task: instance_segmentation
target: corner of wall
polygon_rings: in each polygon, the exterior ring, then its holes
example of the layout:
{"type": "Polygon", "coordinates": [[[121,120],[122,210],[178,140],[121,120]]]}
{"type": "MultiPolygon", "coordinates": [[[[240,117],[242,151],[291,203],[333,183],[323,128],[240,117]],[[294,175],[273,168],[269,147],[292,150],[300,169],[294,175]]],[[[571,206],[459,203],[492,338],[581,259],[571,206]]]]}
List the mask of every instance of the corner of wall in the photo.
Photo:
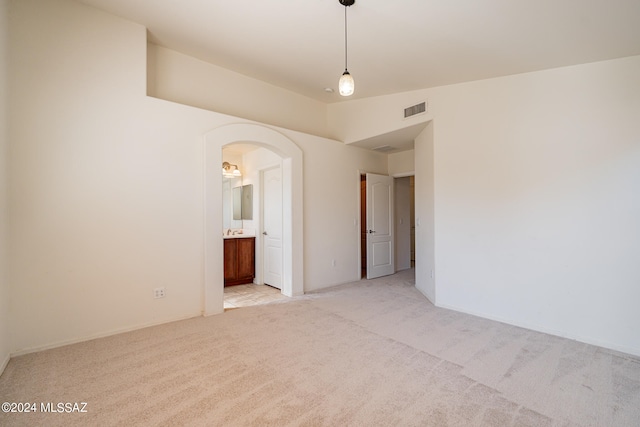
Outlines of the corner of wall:
{"type": "Polygon", "coordinates": [[[435,203],[434,184],[434,145],[433,122],[432,120],[415,141],[415,205],[416,227],[416,288],[421,292],[435,305],[436,301],[435,270],[435,231],[434,208],[435,203]]]}
{"type": "Polygon", "coordinates": [[[7,58],[8,30],[7,20],[9,4],[9,0],[0,0],[0,108],[0,152],[0,276],[0,376],[4,370],[10,358],[8,301],[8,277],[6,269],[8,263],[6,262],[7,254],[7,188],[7,163],[6,158],[8,134],[7,129],[8,122],[7,117],[8,112],[7,103],[8,96],[7,91],[7,74],[8,62],[7,58]]]}
{"type": "Polygon", "coordinates": [[[399,177],[411,175],[415,173],[415,149],[394,153],[392,153],[387,156],[388,166],[388,172],[390,176],[399,177]]]}
{"type": "Polygon", "coordinates": [[[157,60],[157,50],[156,45],[152,44],[151,42],[147,41],[146,53],[147,53],[146,60],[147,58],[146,69],[146,80],[147,96],[156,97],[156,68],[155,63],[157,60]]]}

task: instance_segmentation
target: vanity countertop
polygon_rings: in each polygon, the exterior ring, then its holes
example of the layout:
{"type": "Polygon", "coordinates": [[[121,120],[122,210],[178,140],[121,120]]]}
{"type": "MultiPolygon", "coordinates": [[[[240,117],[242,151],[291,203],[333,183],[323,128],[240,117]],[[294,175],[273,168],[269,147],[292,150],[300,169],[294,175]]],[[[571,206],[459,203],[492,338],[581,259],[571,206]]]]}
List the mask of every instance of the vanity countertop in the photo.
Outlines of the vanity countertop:
{"type": "Polygon", "coordinates": [[[254,237],[255,237],[255,230],[245,229],[231,229],[229,233],[228,230],[223,230],[223,239],[247,238],[254,237]]]}

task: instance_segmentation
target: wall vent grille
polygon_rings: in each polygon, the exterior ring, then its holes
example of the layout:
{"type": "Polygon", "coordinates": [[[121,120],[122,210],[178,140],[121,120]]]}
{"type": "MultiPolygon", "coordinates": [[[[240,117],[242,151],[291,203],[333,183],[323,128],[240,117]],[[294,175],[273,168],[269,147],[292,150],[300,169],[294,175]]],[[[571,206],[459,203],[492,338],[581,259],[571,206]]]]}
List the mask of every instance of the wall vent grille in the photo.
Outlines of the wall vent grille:
{"type": "Polygon", "coordinates": [[[408,107],[404,109],[404,118],[407,118],[421,113],[425,113],[426,111],[426,102],[421,102],[421,103],[408,107]]]}
{"type": "Polygon", "coordinates": [[[388,145],[383,145],[385,146],[381,146],[371,149],[374,151],[383,152],[387,152],[395,150],[395,148],[388,145]]]}

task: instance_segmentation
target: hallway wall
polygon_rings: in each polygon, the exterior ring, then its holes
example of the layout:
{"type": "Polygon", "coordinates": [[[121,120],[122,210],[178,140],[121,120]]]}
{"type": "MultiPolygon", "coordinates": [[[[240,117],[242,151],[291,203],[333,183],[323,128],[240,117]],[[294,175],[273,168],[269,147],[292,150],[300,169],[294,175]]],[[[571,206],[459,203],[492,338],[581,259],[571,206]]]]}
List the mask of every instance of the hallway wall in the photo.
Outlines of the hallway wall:
{"type": "Polygon", "coordinates": [[[410,200],[411,194],[410,177],[394,178],[395,228],[395,270],[399,271],[411,268],[411,205],[410,200]]]}

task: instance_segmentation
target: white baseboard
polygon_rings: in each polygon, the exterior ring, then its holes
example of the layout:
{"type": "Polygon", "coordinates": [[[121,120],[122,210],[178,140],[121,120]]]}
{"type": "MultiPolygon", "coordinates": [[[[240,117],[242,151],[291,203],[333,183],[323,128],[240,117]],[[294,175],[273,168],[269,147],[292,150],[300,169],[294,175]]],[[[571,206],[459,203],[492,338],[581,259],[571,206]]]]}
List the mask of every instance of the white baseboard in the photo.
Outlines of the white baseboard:
{"type": "Polygon", "coordinates": [[[516,322],[483,313],[475,312],[444,304],[434,304],[438,307],[455,311],[491,320],[510,325],[555,336],[572,340],[599,347],[605,348],[616,351],[635,356],[640,356],[640,349],[631,347],[623,346],[608,342],[602,341],[588,337],[568,333],[561,331],[522,322],[516,322]]]}
{"type": "MultiPolygon", "coordinates": [[[[202,316],[202,313],[198,313],[192,315],[182,316],[172,319],[164,321],[147,323],[97,334],[75,339],[61,341],[49,344],[22,349],[11,353],[9,357],[14,357],[64,346],[92,340],[106,337],[137,330],[160,325],[202,316]]],[[[8,363],[9,356],[8,355],[7,361],[8,363]]]]}
{"type": "Polygon", "coordinates": [[[0,364],[0,376],[2,375],[11,357],[11,355],[10,354],[6,354],[6,355],[0,364]]]}

